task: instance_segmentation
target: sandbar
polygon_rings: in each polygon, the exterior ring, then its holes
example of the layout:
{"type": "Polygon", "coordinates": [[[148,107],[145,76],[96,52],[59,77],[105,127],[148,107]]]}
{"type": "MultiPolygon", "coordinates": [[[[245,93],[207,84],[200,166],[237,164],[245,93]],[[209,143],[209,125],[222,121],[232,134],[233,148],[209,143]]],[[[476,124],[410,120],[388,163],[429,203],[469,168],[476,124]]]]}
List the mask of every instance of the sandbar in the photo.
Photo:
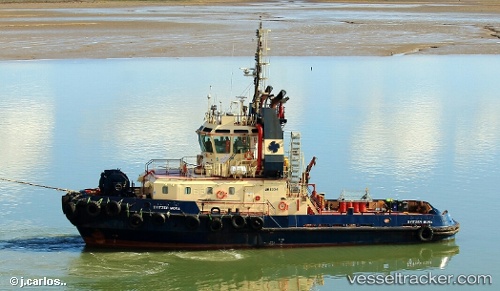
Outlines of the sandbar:
{"type": "Polygon", "coordinates": [[[213,0],[197,1],[54,1],[28,2],[0,0],[0,60],[51,59],[161,57],[249,56],[254,53],[255,30],[260,20],[271,32],[269,38],[272,55],[287,56],[386,56],[412,54],[500,54],[500,0],[423,0],[419,1],[389,0],[364,1],[360,0],[268,1],[213,0]]]}

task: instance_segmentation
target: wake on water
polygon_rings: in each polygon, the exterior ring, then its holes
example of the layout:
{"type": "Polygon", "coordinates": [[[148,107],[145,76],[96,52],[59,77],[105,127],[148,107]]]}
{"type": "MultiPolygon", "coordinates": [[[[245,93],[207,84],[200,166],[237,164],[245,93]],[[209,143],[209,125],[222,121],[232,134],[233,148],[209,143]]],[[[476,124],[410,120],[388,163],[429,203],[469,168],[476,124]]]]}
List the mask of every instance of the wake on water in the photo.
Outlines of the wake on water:
{"type": "Polygon", "coordinates": [[[83,250],[85,244],[84,243],[80,236],[71,235],[71,236],[38,237],[28,238],[20,238],[5,240],[0,240],[0,250],[26,251],[39,252],[57,252],[66,251],[75,252],[75,251],[79,252],[83,250]]]}

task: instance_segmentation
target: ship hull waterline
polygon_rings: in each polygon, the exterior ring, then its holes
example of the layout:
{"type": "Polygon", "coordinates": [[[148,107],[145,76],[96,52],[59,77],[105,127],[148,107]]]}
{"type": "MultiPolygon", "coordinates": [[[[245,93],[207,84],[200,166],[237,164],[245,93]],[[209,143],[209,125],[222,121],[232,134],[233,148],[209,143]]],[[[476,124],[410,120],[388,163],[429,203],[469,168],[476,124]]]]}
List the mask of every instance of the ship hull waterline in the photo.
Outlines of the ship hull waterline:
{"type": "Polygon", "coordinates": [[[419,234],[420,227],[333,227],[311,228],[307,227],[291,228],[264,228],[258,231],[251,230],[235,232],[231,231],[207,232],[183,231],[153,232],[149,230],[103,229],[92,227],[76,227],[88,247],[119,248],[144,248],[178,250],[240,249],[257,248],[274,248],[278,247],[287,248],[359,245],[392,244],[407,244],[426,243],[453,239],[460,228],[458,223],[453,226],[431,228],[433,232],[433,238],[423,241],[419,234]]]}

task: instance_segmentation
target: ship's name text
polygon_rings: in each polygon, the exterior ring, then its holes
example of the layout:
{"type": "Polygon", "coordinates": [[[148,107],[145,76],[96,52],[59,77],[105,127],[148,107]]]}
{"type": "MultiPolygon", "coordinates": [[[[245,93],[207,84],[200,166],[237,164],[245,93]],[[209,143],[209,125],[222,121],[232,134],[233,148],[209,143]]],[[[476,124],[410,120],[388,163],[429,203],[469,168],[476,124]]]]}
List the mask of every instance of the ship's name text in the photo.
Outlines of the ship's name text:
{"type": "Polygon", "coordinates": [[[154,204],[153,209],[164,210],[169,210],[173,211],[177,210],[179,211],[181,210],[180,207],[176,206],[162,205],[155,205],[154,204]]]}
{"type": "Polygon", "coordinates": [[[407,220],[407,224],[432,224],[432,221],[430,220],[407,220]]]}

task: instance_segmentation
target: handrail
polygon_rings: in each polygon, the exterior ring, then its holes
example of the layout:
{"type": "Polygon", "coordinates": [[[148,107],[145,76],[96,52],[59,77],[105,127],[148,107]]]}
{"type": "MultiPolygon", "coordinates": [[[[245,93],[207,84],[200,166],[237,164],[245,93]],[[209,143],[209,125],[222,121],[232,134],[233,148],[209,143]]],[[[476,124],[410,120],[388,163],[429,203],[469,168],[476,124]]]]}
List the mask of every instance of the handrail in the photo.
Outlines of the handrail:
{"type": "Polygon", "coordinates": [[[184,156],[184,157],[176,159],[152,159],[148,161],[145,165],[145,171],[147,172],[151,170],[152,169],[156,169],[160,168],[161,169],[170,170],[174,169],[181,170],[183,165],[189,166],[189,168],[194,168],[197,166],[196,162],[192,163],[192,162],[187,160],[194,159],[192,160],[196,161],[196,156],[184,156]]]}

